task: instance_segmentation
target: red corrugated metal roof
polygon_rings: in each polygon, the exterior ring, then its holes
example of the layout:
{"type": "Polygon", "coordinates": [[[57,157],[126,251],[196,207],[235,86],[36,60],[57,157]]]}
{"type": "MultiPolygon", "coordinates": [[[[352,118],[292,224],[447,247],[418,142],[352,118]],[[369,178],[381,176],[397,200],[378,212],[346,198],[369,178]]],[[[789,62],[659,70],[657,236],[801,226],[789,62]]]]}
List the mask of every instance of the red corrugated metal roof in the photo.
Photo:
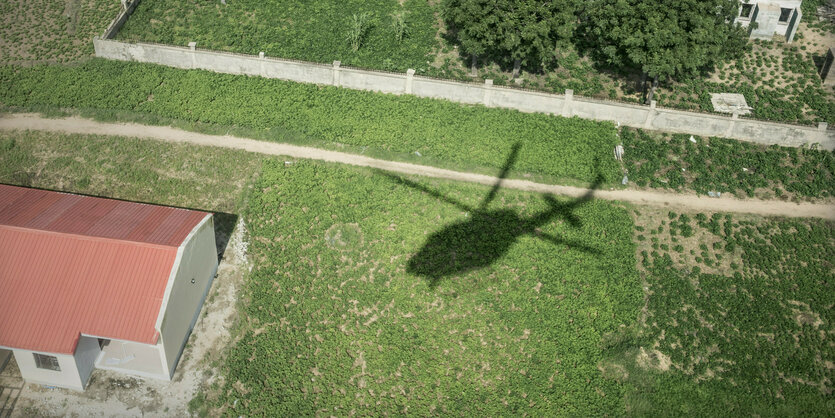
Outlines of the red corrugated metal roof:
{"type": "Polygon", "coordinates": [[[157,341],[156,321],[179,245],[208,213],[181,209],[0,185],[0,346],[55,353],[73,353],[80,334],[153,344],[157,341]]]}

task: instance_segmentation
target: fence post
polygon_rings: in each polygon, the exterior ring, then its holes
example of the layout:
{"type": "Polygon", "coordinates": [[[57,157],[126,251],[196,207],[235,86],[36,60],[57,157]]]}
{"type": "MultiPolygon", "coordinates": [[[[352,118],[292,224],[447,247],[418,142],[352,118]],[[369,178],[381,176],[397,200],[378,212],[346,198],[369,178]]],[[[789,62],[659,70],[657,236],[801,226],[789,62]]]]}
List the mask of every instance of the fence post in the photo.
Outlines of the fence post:
{"type": "Polygon", "coordinates": [[[647,114],[647,116],[644,123],[644,129],[648,129],[651,128],[653,120],[655,115],[657,103],[656,100],[651,100],[650,104],[650,108],[647,114]]]}
{"type": "Polygon", "coordinates": [[[260,53],[259,51],[259,57],[260,63],[259,61],[260,69],[260,75],[265,78],[265,54],[262,50],[260,53]]]}
{"type": "Polygon", "coordinates": [[[196,42],[189,42],[188,45],[191,57],[191,67],[192,69],[196,68],[196,42]]]}
{"type": "Polygon", "coordinates": [[[561,116],[566,117],[571,117],[573,113],[573,95],[574,93],[573,89],[566,89],[565,91],[564,102],[561,113],[561,116]]]}
{"type": "Polygon", "coordinates": [[[340,71],[341,61],[333,61],[333,85],[338,87],[340,84],[340,71]]]}
{"type": "Polygon", "coordinates": [[[493,90],[493,79],[485,79],[483,91],[484,91],[483,100],[483,105],[488,107],[491,106],[491,102],[493,90]]]}
{"type": "Polygon", "coordinates": [[[415,72],[415,70],[413,69],[408,69],[406,73],[405,93],[408,94],[412,94],[413,88],[413,80],[415,72]]]}

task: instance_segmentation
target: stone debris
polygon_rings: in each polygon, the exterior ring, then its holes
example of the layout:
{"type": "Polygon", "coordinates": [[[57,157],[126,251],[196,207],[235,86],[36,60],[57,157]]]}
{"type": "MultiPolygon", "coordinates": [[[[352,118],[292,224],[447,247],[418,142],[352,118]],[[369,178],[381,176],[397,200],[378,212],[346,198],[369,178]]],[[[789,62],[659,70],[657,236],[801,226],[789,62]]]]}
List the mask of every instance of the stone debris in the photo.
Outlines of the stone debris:
{"type": "Polygon", "coordinates": [[[617,161],[622,161],[623,153],[624,155],[624,150],[623,146],[619,144],[615,147],[614,151],[614,155],[617,161]]]}

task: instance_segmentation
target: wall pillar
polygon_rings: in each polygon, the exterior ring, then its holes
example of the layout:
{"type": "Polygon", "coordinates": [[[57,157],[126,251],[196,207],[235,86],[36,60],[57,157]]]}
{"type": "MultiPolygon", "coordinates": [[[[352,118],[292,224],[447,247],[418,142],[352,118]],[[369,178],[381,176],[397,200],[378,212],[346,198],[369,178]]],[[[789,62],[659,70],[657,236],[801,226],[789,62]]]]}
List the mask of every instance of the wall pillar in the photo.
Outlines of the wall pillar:
{"type": "Polygon", "coordinates": [[[340,71],[341,61],[333,61],[333,85],[338,87],[339,86],[341,81],[340,76],[340,71]]]}
{"type": "Polygon", "coordinates": [[[196,42],[189,42],[188,45],[190,53],[191,59],[191,67],[192,69],[196,68],[196,42]]]}
{"type": "Polygon", "coordinates": [[[491,102],[493,90],[493,79],[485,79],[484,86],[483,105],[488,107],[491,106],[491,102]]]}
{"type": "Polygon", "coordinates": [[[566,117],[571,117],[573,113],[573,97],[574,91],[571,89],[566,89],[565,91],[563,109],[562,107],[561,116],[566,117]]]}
{"type": "Polygon", "coordinates": [[[415,72],[415,70],[413,69],[408,69],[406,73],[405,92],[405,94],[412,94],[413,86],[413,80],[415,72]]]}
{"type": "Polygon", "coordinates": [[[651,100],[650,104],[650,108],[647,114],[647,116],[644,123],[644,129],[648,129],[651,128],[652,124],[656,111],[657,104],[656,100],[651,100]]]}

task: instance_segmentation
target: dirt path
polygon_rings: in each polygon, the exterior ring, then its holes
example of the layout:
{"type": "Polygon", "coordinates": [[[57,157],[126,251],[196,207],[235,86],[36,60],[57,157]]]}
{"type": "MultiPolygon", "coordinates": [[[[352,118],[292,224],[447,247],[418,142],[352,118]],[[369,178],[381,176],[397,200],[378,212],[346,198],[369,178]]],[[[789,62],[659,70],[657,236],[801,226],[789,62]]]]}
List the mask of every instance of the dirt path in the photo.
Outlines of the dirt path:
{"type": "MultiPolygon", "coordinates": [[[[82,134],[92,134],[134,137],[181,143],[239,149],[269,155],[281,155],[296,158],[311,159],[380,169],[393,172],[492,185],[497,179],[491,176],[450,170],[408,163],[381,160],[359,155],[307,147],[253,140],[239,137],[211,135],[185,131],[169,127],[143,125],[131,123],[107,123],[75,117],[60,119],[48,119],[35,114],[13,114],[0,117],[0,130],[38,130],[82,134]]],[[[835,206],[830,204],[794,203],[775,200],[741,199],[730,197],[712,198],[690,194],[658,191],[620,190],[599,190],[593,195],[597,198],[621,201],[637,204],[675,208],[690,211],[714,211],[757,214],[767,216],[814,217],[835,220],[835,206]]],[[[542,184],[524,180],[506,179],[502,187],[542,193],[548,193],[576,197],[586,193],[587,189],[577,187],[542,184]]]]}

